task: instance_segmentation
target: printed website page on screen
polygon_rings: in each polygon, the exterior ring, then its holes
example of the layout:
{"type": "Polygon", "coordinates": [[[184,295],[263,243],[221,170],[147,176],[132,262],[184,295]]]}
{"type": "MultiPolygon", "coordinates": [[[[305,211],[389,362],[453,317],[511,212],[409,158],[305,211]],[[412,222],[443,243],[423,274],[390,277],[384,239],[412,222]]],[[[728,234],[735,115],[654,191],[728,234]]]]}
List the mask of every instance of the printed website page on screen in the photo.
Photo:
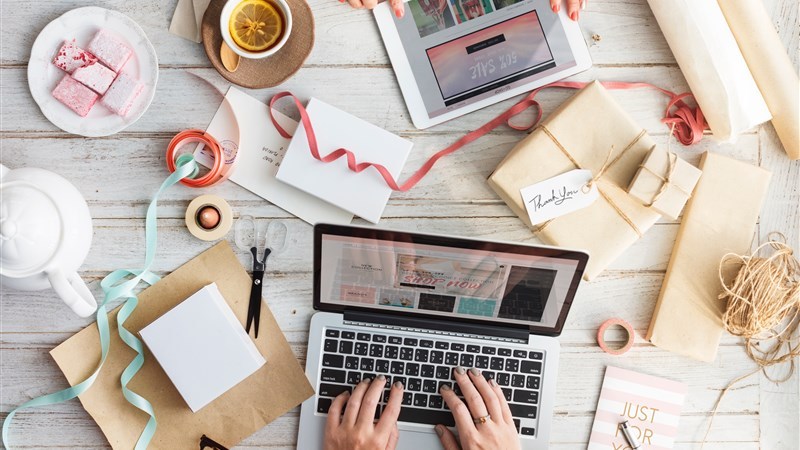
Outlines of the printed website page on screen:
{"type": "Polygon", "coordinates": [[[578,263],[572,260],[399,242],[328,235],[323,235],[321,257],[321,301],[325,303],[345,304],[375,308],[449,316],[456,316],[500,322],[551,327],[555,325],[578,263]]]}
{"type": "Polygon", "coordinates": [[[547,0],[412,0],[407,3],[409,13],[401,19],[395,18],[395,24],[429,117],[434,117],[525,84],[561,69],[576,65],[562,26],[556,14],[552,13],[547,0]]]}

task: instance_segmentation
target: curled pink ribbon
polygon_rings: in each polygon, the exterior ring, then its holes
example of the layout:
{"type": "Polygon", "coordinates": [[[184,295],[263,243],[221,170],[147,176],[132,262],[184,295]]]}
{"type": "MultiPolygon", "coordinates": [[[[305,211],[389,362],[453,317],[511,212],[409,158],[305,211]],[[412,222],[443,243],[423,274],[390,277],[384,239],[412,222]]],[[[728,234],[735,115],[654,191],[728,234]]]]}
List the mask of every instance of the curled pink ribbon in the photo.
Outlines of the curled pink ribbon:
{"type": "MultiPolygon", "coordinates": [[[[541,90],[553,87],[581,89],[590,83],[583,82],[563,81],[549,84],[532,91],[520,101],[504,112],[475,130],[468,133],[449,146],[430,157],[416,172],[400,185],[383,165],[370,162],[358,162],[354,153],[344,148],[339,148],[324,156],[320,154],[316,137],[311,121],[305,108],[298,98],[289,92],[281,92],[272,97],[269,104],[269,112],[272,123],[282,137],[289,139],[293,137],[277,122],[273,114],[273,106],[279,100],[287,96],[292,98],[300,114],[310,150],[314,158],[326,164],[346,156],[348,168],[357,174],[372,166],[377,170],[391,189],[403,192],[410,190],[428,173],[439,159],[454,152],[488,133],[504,123],[512,129],[524,131],[532,128],[542,119],[543,111],[535,97],[541,90]],[[512,124],[510,119],[533,106],[537,107],[536,119],[530,124],[523,126],[512,124]]],[[[702,140],[704,130],[708,128],[700,107],[691,107],[683,100],[693,94],[689,93],[677,94],[648,83],[634,82],[600,82],[606,88],[612,90],[624,90],[636,88],[653,88],[670,97],[662,122],[670,126],[677,140],[687,147],[702,140]]]]}

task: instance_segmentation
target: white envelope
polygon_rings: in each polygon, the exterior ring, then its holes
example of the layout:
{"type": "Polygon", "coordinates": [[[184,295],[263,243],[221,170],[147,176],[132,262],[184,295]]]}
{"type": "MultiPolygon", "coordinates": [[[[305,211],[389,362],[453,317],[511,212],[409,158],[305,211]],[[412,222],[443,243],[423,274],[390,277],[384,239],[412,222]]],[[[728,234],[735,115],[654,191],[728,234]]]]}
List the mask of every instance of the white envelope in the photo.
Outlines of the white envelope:
{"type": "MultiPolygon", "coordinates": [[[[379,222],[392,191],[378,171],[371,167],[359,173],[349,170],[345,156],[329,163],[324,163],[315,159],[311,153],[304,127],[300,126],[296,131],[277,174],[276,178],[374,223],[379,222]]],[[[313,97],[306,107],[318,143],[319,153],[323,157],[340,148],[348,149],[355,154],[357,163],[369,162],[384,165],[396,181],[399,177],[413,144],[409,141],[323,102],[313,97]]]]}
{"type": "MultiPolygon", "coordinates": [[[[223,102],[208,127],[207,132],[213,136],[225,147],[229,145],[238,146],[235,168],[229,179],[290,213],[311,224],[322,223],[347,224],[352,221],[352,214],[280,181],[275,176],[282,161],[289,142],[278,133],[270,119],[267,105],[232,86],[225,96],[230,106],[223,102]]],[[[286,131],[292,133],[295,129],[297,122],[275,110],[274,115],[286,131]]],[[[194,154],[199,163],[208,167],[214,162],[209,154],[198,149],[194,154]]]]}

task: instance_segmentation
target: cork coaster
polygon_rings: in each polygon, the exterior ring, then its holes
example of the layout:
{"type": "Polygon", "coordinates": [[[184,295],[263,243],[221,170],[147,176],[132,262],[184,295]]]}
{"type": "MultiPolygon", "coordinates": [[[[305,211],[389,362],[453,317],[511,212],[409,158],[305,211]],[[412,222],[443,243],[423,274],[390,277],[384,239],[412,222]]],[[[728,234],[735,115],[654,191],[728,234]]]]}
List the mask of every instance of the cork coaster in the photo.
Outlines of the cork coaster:
{"type": "Polygon", "coordinates": [[[205,51],[213,67],[226,79],[232,83],[247,88],[265,88],[277,86],[285,81],[298,71],[312,50],[314,41],[314,19],[311,9],[305,0],[286,0],[291,10],[293,22],[290,36],[282,48],[273,55],[262,59],[241,58],[238,69],[232,73],[225,69],[220,58],[220,49],[222,42],[222,37],[219,26],[221,11],[227,0],[212,0],[204,15],[201,28],[201,34],[205,51]]]}

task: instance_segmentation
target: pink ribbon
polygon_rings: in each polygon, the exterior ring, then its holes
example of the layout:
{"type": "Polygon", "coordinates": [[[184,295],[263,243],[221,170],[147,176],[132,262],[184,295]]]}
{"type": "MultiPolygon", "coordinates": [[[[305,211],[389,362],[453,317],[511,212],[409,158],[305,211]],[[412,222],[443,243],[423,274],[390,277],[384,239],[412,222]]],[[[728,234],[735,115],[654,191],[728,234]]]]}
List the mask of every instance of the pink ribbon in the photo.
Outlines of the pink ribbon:
{"type": "MultiPolygon", "coordinates": [[[[317,140],[308,113],[299,99],[289,92],[281,92],[272,97],[269,104],[269,113],[273,124],[282,137],[289,139],[293,136],[282,128],[273,115],[273,106],[279,100],[287,96],[292,98],[301,116],[301,121],[306,133],[309,147],[313,157],[321,162],[329,163],[342,157],[346,157],[348,168],[357,174],[372,166],[377,170],[391,189],[404,192],[414,187],[432,168],[439,159],[452,153],[483,136],[504,123],[511,128],[522,131],[531,129],[541,120],[543,112],[535,96],[543,89],[554,87],[581,89],[590,83],[583,82],[562,81],[549,84],[532,91],[520,101],[504,112],[474,131],[468,133],[446,148],[434,154],[410,177],[401,186],[383,165],[369,162],[357,162],[355,154],[347,149],[339,148],[324,156],[320,155],[317,140]],[[512,124],[510,119],[533,106],[537,107],[536,119],[530,125],[522,126],[512,124]]],[[[692,108],[683,101],[692,93],[677,94],[648,83],[611,81],[600,83],[606,88],[612,90],[624,90],[636,88],[653,88],[670,97],[661,122],[670,126],[674,135],[683,145],[688,146],[700,141],[707,126],[701,110],[697,107],[692,108]]]]}

